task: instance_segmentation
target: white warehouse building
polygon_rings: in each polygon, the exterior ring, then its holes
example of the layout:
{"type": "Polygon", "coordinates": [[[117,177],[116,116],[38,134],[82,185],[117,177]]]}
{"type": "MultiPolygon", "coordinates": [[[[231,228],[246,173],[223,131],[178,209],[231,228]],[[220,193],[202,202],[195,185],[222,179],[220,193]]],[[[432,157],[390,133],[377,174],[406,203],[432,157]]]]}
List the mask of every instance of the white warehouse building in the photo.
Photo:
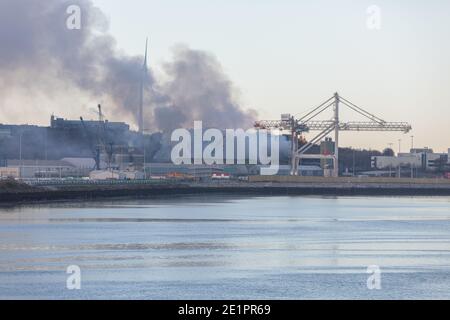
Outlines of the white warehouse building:
{"type": "Polygon", "coordinates": [[[376,156],[372,157],[372,168],[376,169],[383,170],[394,168],[409,167],[419,169],[426,171],[434,171],[436,168],[436,162],[442,159],[443,163],[450,163],[450,148],[448,149],[448,153],[434,153],[432,149],[426,148],[421,149],[412,149],[410,153],[399,153],[398,156],[376,156]]]}
{"type": "Polygon", "coordinates": [[[391,168],[406,167],[422,168],[422,156],[419,154],[410,154],[406,155],[401,153],[398,157],[392,156],[378,156],[372,157],[372,166],[373,168],[382,170],[391,168]]]}

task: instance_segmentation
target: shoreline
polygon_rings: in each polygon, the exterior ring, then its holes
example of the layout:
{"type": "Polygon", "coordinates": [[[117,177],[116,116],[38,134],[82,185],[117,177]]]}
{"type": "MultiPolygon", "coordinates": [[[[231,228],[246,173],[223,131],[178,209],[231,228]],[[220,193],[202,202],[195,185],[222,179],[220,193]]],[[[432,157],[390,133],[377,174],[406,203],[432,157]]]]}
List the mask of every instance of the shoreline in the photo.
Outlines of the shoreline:
{"type": "Polygon", "coordinates": [[[187,183],[152,185],[128,185],[82,186],[35,187],[31,190],[8,192],[0,192],[0,206],[16,206],[20,205],[86,201],[125,199],[129,200],[134,199],[170,198],[180,196],[201,196],[216,195],[239,196],[362,196],[400,196],[405,197],[424,196],[429,197],[450,196],[450,184],[420,184],[366,183],[362,182],[356,183],[341,182],[337,183],[315,183],[311,182],[293,183],[267,182],[235,182],[230,183],[187,183]]]}

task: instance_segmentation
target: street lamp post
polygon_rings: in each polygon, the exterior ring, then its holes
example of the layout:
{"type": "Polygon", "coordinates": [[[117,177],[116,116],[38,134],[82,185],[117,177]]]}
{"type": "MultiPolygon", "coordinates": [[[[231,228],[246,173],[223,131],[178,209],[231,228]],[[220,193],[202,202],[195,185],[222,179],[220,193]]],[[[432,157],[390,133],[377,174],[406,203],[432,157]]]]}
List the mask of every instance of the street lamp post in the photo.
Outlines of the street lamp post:
{"type": "Polygon", "coordinates": [[[20,131],[19,138],[19,170],[19,177],[22,178],[23,163],[22,158],[22,137],[24,132],[22,131],[20,131]]]}
{"type": "MultiPolygon", "coordinates": [[[[389,170],[389,177],[392,178],[392,164],[390,161],[389,170]]],[[[388,143],[389,148],[393,151],[394,154],[393,148],[393,145],[395,144],[392,143],[388,143]]]]}
{"type": "MultiPolygon", "coordinates": [[[[415,173],[415,164],[411,163],[411,177],[413,180],[415,173]]],[[[414,147],[414,135],[412,135],[411,138],[411,153],[415,152],[413,151],[414,147]]]]}
{"type": "Polygon", "coordinates": [[[22,137],[23,133],[21,132],[19,136],[19,158],[21,164],[22,162],[22,137]]]}
{"type": "Polygon", "coordinates": [[[355,175],[356,167],[356,151],[357,150],[353,149],[353,176],[357,176],[355,175]]]}
{"type": "MultiPolygon", "coordinates": [[[[398,178],[401,178],[401,166],[400,161],[399,159],[398,174],[398,178]]],[[[398,140],[399,144],[399,149],[398,156],[400,156],[401,150],[401,144],[402,140],[400,139],[398,140]]]]}
{"type": "Polygon", "coordinates": [[[143,167],[144,175],[144,180],[147,180],[146,164],[146,152],[145,143],[144,146],[143,150],[144,148],[143,152],[144,151],[143,167]]]}

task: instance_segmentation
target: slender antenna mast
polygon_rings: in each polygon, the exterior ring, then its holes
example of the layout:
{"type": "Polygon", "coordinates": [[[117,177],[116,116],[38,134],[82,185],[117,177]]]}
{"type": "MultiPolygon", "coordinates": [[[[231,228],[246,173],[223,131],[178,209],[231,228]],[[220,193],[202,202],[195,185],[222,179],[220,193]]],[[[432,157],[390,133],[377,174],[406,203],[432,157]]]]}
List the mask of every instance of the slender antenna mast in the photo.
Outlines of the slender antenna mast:
{"type": "Polygon", "coordinates": [[[148,37],[146,40],[145,50],[144,63],[142,71],[140,88],[139,107],[139,124],[138,122],[139,129],[139,133],[144,135],[144,88],[147,77],[148,69],[147,65],[148,45],[148,37]]]}
{"type": "Polygon", "coordinates": [[[145,51],[144,62],[144,71],[147,71],[147,67],[148,51],[148,36],[146,39],[145,51]]]}

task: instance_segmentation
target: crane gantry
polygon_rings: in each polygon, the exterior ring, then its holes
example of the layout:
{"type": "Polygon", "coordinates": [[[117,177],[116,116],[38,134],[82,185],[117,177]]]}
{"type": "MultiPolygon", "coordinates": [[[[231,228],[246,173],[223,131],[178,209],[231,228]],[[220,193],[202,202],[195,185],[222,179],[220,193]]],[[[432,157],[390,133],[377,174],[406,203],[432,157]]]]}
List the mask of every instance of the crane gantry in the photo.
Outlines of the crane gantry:
{"type": "Polygon", "coordinates": [[[282,120],[263,120],[255,123],[255,128],[266,129],[276,129],[290,132],[292,141],[291,158],[291,175],[298,175],[299,163],[301,159],[329,159],[333,160],[334,167],[333,174],[336,178],[339,174],[339,131],[394,131],[407,133],[412,130],[411,124],[404,122],[388,122],[372,114],[336,93],[333,96],[315,108],[299,119],[289,115],[282,115],[282,120]],[[314,145],[333,132],[335,136],[335,149],[333,155],[326,155],[306,154],[314,145]],[[368,121],[357,122],[359,121],[340,122],[340,105],[342,104],[368,119],[368,121]],[[311,131],[318,131],[318,134],[304,145],[299,148],[299,138],[302,134],[311,131]],[[330,109],[333,106],[334,116],[331,120],[314,120],[317,116],[330,109]]]}

